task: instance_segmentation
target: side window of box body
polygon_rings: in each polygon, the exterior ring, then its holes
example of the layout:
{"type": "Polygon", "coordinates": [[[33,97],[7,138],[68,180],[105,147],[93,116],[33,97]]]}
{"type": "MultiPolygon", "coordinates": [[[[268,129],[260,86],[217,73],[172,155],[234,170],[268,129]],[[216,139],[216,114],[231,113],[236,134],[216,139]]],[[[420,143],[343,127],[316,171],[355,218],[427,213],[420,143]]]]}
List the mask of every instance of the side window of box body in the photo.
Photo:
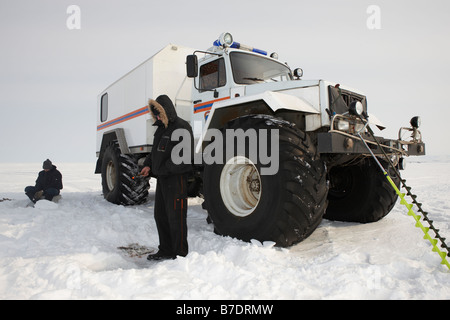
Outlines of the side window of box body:
{"type": "Polygon", "coordinates": [[[100,118],[101,122],[105,122],[107,120],[108,116],[108,93],[106,93],[101,97],[100,114],[100,118]]]}

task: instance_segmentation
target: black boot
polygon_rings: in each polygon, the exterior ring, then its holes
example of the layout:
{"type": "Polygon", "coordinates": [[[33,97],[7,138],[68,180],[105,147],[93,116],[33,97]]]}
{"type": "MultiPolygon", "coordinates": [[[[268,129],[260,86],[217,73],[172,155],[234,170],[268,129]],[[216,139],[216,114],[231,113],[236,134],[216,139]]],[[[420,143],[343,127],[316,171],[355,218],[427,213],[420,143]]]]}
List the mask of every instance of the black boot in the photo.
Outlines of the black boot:
{"type": "Polygon", "coordinates": [[[160,251],[159,250],[156,254],[152,254],[148,255],[147,260],[154,261],[167,260],[171,260],[176,259],[176,256],[165,254],[160,251]]]}

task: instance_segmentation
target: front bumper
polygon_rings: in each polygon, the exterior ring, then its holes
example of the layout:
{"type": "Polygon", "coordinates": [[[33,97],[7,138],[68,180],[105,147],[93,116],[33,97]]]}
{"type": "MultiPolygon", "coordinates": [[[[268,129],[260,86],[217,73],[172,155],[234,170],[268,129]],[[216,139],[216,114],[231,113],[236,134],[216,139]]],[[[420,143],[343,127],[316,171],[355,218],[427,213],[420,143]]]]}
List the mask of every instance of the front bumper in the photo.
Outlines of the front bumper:
{"type": "MultiPolygon", "coordinates": [[[[322,154],[342,154],[369,155],[370,153],[367,148],[357,135],[347,134],[348,133],[333,131],[335,132],[318,133],[318,152],[322,154]]],[[[369,134],[365,133],[361,135],[375,155],[382,155],[383,151],[388,154],[397,154],[405,156],[420,156],[425,155],[425,144],[422,142],[408,142],[400,140],[396,140],[386,139],[382,137],[375,137],[381,146],[381,148],[369,134]]]]}

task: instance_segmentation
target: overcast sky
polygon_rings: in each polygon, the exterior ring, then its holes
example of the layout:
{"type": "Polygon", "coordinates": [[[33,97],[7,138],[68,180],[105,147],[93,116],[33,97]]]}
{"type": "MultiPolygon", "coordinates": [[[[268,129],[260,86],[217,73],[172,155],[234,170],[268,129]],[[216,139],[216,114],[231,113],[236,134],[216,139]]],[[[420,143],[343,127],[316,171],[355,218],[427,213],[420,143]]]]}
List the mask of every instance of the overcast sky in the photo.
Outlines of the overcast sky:
{"type": "Polygon", "coordinates": [[[291,0],[268,1],[264,0],[191,1],[115,0],[76,1],[53,0],[0,0],[0,162],[40,162],[48,158],[55,162],[96,162],[95,147],[97,95],[111,83],[170,43],[206,50],[223,31],[230,31],[234,36],[235,40],[270,52],[276,51],[292,68],[303,67],[305,79],[323,79],[342,83],[361,90],[367,95],[369,111],[374,114],[389,128],[382,134],[395,139],[399,127],[408,125],[411,116],[422,115],[422,133],[427,146],[427,153],[433,155],[450,154],[449,118],[450,114],[450,0],[408,1],[322,0],[311,1],[291,0]],[[80,29],[70,30],[67,26],[67,7],[76,4],[81,10],[80,29]],[[367,20],[374,16],[366,11],[371,4],[380,8],[380,29],[368,29],[367,20]]]}

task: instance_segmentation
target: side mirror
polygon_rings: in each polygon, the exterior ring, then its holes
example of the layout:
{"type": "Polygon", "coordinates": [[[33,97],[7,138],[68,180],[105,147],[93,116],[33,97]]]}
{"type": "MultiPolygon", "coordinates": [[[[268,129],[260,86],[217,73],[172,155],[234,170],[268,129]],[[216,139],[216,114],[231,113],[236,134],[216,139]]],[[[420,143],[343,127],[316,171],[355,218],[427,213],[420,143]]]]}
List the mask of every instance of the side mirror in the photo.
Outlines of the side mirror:
{"type": "Polygon", "coordinates": [[[194,78],[198,76],[198,60],[196,55],[195,54],[193,55],[188,55],[186,59],[187,77],[192,78],[194,78]]]}

